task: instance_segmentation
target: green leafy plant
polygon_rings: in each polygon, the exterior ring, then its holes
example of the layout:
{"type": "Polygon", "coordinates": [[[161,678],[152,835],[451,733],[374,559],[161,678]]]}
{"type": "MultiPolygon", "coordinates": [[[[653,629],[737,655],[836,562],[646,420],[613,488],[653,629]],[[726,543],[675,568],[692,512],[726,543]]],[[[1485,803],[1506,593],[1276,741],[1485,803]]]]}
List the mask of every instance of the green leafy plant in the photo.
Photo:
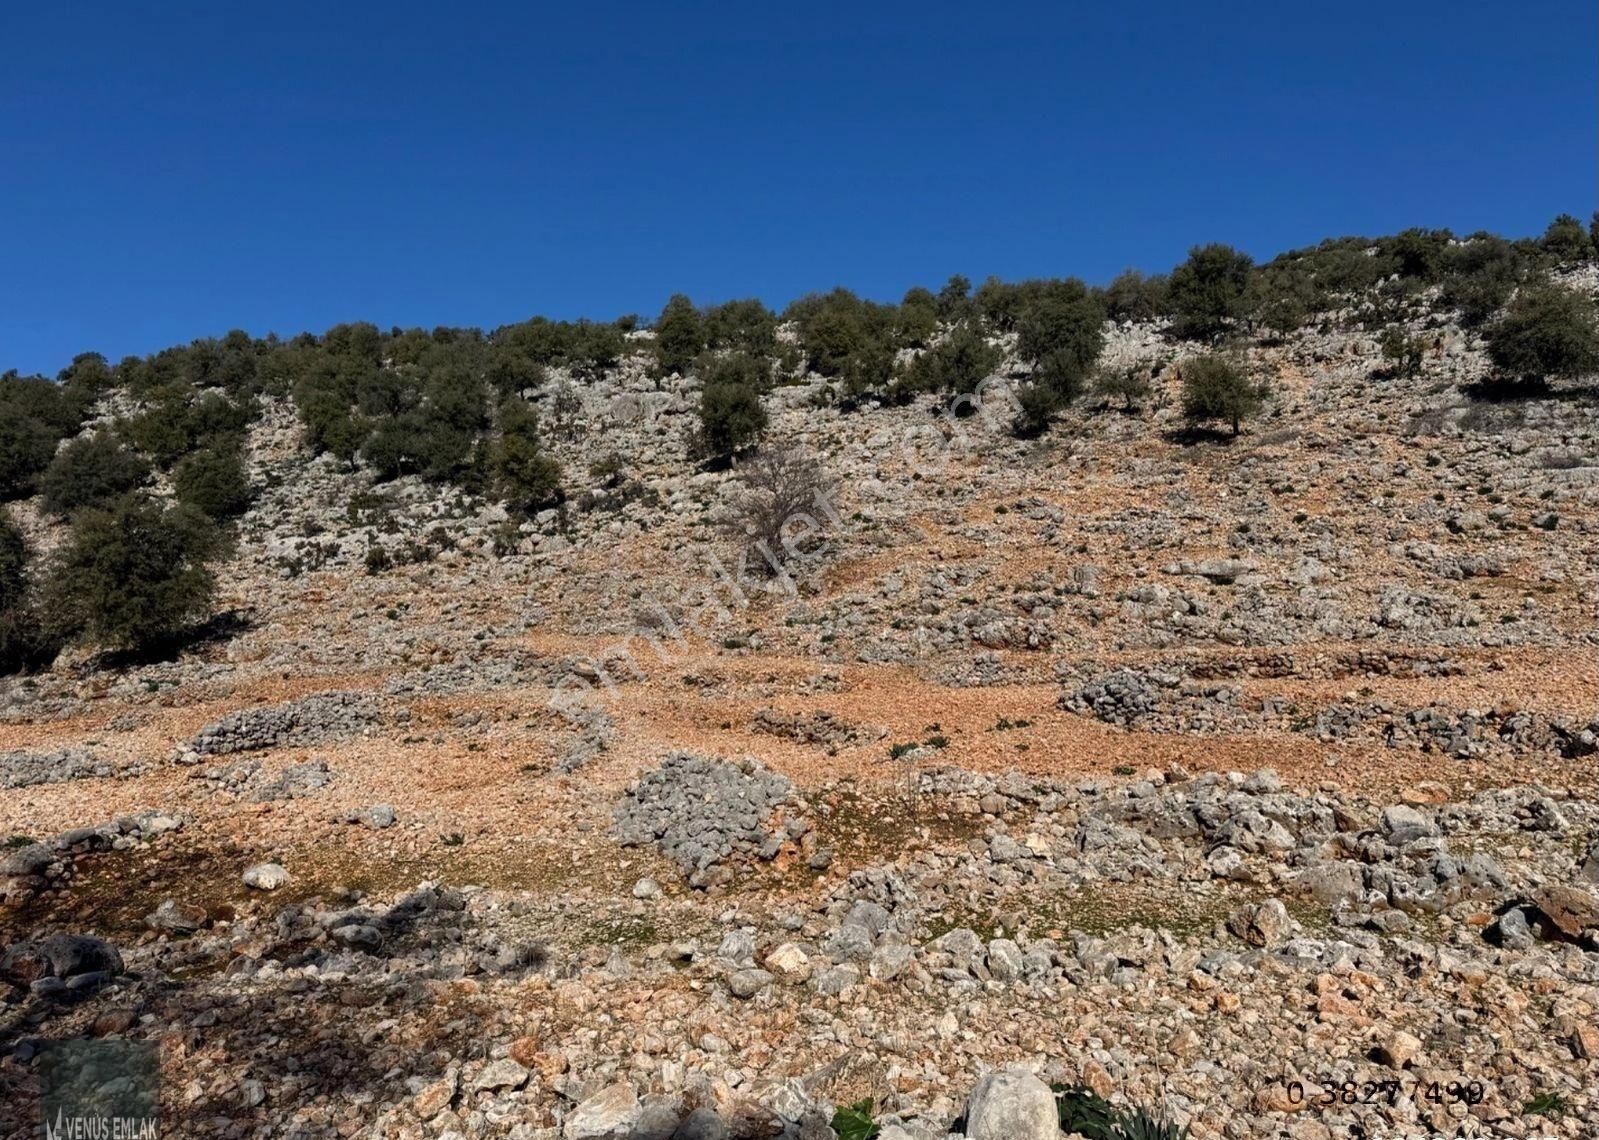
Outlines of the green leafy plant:
{"type": "Polygon", "coordinates": [[[1524,1115],[1539,1115],[1552,1118],[1560,1118],[1569,1107],[1563,1097],[1554,1092],[1546,1092],[1539,1095],[1525,1102],[1522,1110],[1524,1115]]]}
{"type": "Polygon", "coordinates": [[[1108,1102],[1089,1089],[1080,1087],[1072,1088],[1058,1083],[1051,1086],[1056,1098],[1060,1129],[1064,1133],[1076,1133],[1090,1140],[1119,1140],[1116,1111],[1108,1102]]]}
{"type": "Polygon", "coordinates": [[[832,1120],[832,1128],[840,1140],[873,1140],[881,1131],[880,1127],[873,1119],[874,1102],[872,1098],[866,1098],[850,1105],[837,1107],[832,1120]]]}
{"type": "Polygon", "coordinates": [[[1064,1133],[1081,1135],[1088,1140],[1187,1140],[1190,1131],[1187,1126],[1180,1127],[1139,1105],[1127,1110],[1118,1109],[1087,1087],[1069,1087],[1058,1083],[1051,1086],[1056,1098],[1060,1130],[1064,1133]]]}

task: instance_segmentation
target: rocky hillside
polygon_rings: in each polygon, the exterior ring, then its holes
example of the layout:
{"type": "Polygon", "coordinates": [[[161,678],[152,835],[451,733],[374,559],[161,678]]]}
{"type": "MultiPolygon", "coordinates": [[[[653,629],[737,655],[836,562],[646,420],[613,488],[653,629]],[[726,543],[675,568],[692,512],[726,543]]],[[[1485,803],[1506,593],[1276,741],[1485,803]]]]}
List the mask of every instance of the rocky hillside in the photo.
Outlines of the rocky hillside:
{"type": "MultiPolygon", "coordinates": [[[[175,657],[111,661],[83,648],[0,684],[0,1090],[0,1132],[23,1135],[50,1044],[82,1034],[160,1043],[163,1105],[179,1136],[596,1137],[832,1136],[864,1098],[884,1140],[1061,1135],[1050,1082],[1148,1112],[1197,1137],[1589,1136],[1599,1115],[1599,426],[1585,381],[1495,399],[1479,334],[1419,313],[1405,331],[1424,347],[1416,368],[1395,368],[1373,332],[1329,322],[1246,347],[1270,399],[1240,433],[1195,434],[1182,416],[1182,370],[1194,353],[1161,319],[1108,323],[1101,368],[1148,370],[1152,390],[1132,407],[1085,396],[1032,439],[1012,431],[1024,362],[1015,332],[992,337],[1004,360],[978,398],[838,401],[831,380],[805,373],[766,392],[764,449],[813,462],[800,537],[772,576],[738,538],[760,463],[696,463],[701,381],[627,353],[597,377],[556,369],[531,399],[566,478],[565,502],[521,517],[493,496],[313,450],[293,400],[268,394],[240,446],[254,496],[218,575],[215,621],[175,657]]],[[[34,496],[11,512],[43,559],[68,533],[34,496]]],[[[103,393],[83,431],[141,411],[140,396],[103,393]]],[[[1591,265],[1562,279],[1591,297],[1599,283],[1591,265]]]]}

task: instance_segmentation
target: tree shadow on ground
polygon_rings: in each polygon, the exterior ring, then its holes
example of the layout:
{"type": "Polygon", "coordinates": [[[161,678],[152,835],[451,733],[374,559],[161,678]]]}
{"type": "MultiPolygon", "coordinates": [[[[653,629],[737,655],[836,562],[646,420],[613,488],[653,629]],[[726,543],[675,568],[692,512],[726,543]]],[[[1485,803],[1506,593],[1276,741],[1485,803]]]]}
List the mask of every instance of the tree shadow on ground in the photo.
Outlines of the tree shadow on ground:
{"type": "Polygon", "coordinates": [[[217,614],[203,622],[188,626],[172,636],[137,649],[109,650],[97,654],[84,664],[81,671],[88,673],[103,671],[119,672],[150,665],[173,662],[186,653],[207,656],[219,650],[230,641],[256,627],[253,611],[246,609],[230,609],[217,614]]]}

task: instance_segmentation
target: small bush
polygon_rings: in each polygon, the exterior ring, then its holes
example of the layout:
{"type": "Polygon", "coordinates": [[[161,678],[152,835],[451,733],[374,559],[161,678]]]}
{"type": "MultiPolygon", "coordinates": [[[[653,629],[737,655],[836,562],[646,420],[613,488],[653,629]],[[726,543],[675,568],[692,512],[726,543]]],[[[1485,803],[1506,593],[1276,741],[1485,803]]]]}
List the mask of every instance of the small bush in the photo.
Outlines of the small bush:
{"type": "Polygon", "coordinates": [[[246,472],[239,441],[216,440],[212,445],[204,447],[180,461],[174,472],[174,489],[180,501],[219,521],[237,517],[248,509],[253,497],[253,491],[246,472]]]}
{"type": "Polygon", "coordinates": [[[1563,213],[1555,218],[1548,226],[1539,244],[1558,264],[1566,265],[1579,263],[1590,259],[1594,256],[1595,248],[1588,232],[1576,217],[1563,213]]]}
{"type": "Polygon", "coordinates": [[[1482,326],[1501,309],[1527,275],[1529,267],[1523,254],[1515,245],[1494,235],[1477,234],[1463,244],[1449,247],[1441,256],[1440,304],[1457,310],[1462,324],[1469,328],[1482,326]]]}
{"type": "Polygon", "coordinates": [[[939,320],[937,300],[931,292],[922,286],[909,289],[901,301],[894,325],[896,347],[913,348],[925,347],[936,334],[939,320]]]}
{"type": "Polygon", "coordinates": [[[724,525],[728,534],[743,543],[745,567],[764,576],[775,576],[799,555],[809,540],[826,528],[833,510],[830,500],[832,483],[815,459],[796,449],[780,448],[761,451],[738,466],[732,511],[724,525]]]}
{"type": "Polygon", "coordinates": [[[789,315],[797,324],[808,368],[825,377],[844,377],[848,386],[858,391],[879,386],[875,379],[863,386],[862,378],[875,378],[880,371],[885,384],[893,353],[889,346],[897,309],[864,301],[848,290],[839,288],[825,295],[812,295],[801,299],[790,306],[789,315]],[[889,366],[878,366],[886,355],[889,366]]]}
{"type": "Polygon", "coordinates": [[[1214,339],[1250,313],[1253,296],[1251,289],[1252,258],[1224,244],[1214,243],[1194,248],[1185,262],[1172,271],[1169,281],[1168,297],[1173,316],[1173,330],[1180,336],[1192,339],[1214,339]]]}
{"type": "Polygon", "coordinates": [[[1230,356],[1214,353],[1192,358],[1182,364],[1181,370],[1183,390],[1182,401],[1183,414],[1193,425],[1218,420],[1230,424],[1233,435],[1239,434],[1242,420],[1258,414],[1264,404],[1265,389],[1251,379],[1243,362],[1230,356]]]}
{"type": "Polygon", "coordinates": [[[1573,378],[1599,370],[1599,335],[1593,302],[1573,290],[1547,285],[1521,292],[1502,315],[1486,332],[1488,355],[1497,368],[1529,385],[1537,385],[1550,378],[1573,378]]]}
{"type": "Polygon", "coordinates": [[[678,294],[669,299],[656,323],[655,351],[660,375],[686,374],[694,361],[705,347],[705,332],[699,312],[688,297],[678,294]]]}
{"type": "Polygon", "coordinates": [[[937,313],[940,320],[946,323],[952,323],[974,315],[975,309],[970,296],[972,287],[969,279],[959,274],[953,274],[936,296],[937,313]]]}
{"type": "Polygon", "coordinates": [[[189,506],[163,507],[141,496],[132,494],[104,507],[88,507],[75,514],[68,538],[50,566],[45,585],[45,608],[51,626],[65,637],[84,640],[107,649],[144,651],[171,639],[195,621],[209,615],[215,582],[210,563],[223,551],[222,537],[212,521],[189,506]]]}
{"type": "Polygon", "coordinates": [[[1143,364],[1133,364],[1124,367],[1099,369],[1094,376],[1094,393],[1108,401],[1121,402],[1124,409],[1129,412],[1136,411],[1149,396],[1152,389],[1150,366],[1143,364]]]}
{"type": "Polygon", "coordinates": [[[500,432],[491,449],[490,467],[495,488],[514,513],[526,516],[556,504],[563,496],[561,467],[558,461],[543,450],[539,442],[537,418],[530,406],[514,396],[502,402],[499,412],[500,432]]]}
{"type": "Polygon", "coordinates": [[[776,350],[776,316],[758,299],[733,300],[708,309],[704,316],[704,328],[707,347],[714,350],[728,350],[760,357],[772,356],[776,350]]]}
{"type": "Polygon", "coordinates": [[[1018,333],[1017,352],[1024,359],[1037,364],[1049,358],[1053,369],[1071,371],[1079,383],[1100,354],[1103,346],[1103,309],[1080,280],[1064,280],[1026,283],[1023,304],[1016,323],[1018,333]]]}
{"type": "Polygon", "coordinates": [[[1106,316],[1114,322],[1154,320],[1165,312],[1167,303],[1167,281],[1163,276],[1147,277],[1136,269],[1128,269],[1113,279],[1105,289],[1103,299],[1106,316]]]}
{"type": "Polygon", "coordinates": [[[62,387],[41,377],[21,377],[13,371],[0,376],[0,502],[34,494],[38,478],[51,463],[60,440],[76,431],[81,419],[82,405],[70,399],[62,387]]]}
{"type": "Polygon", "coordinates": [[[905,376],[905,386],[914,391],[940,391],[954,394],[971,393],[998,369],[1003,359],[1003,352],[996,346],[990,345],[974,322],[962,320],[939,343],[916,358],[905,376]]]}
{"type": "Polygon", "coordinates": [[[1380,348],[1384,359],[1388,361],[1394,375],[1406,377],[1414,377],[1420,374],[1425,351],[1425,343],[1421,338],[1409,335],[1399,326],[1390,326],[1380,339],[1380,348]]]}
{"type": "Polygon", "coordinates": [[[101,432],[69,443],[59,452],[40,478],[41,504],[44,510],[56,516],[66,516],[81,508],[104,503],[139,487],[150,477],[151,469],[147,462],[124,446],[111,433],[101,432]]]}
{"type": "Polygon", "coordinates": [[[47,663],[54,655],[58,646],[46,636],[34,611],[27,573],[29,552],[22,534],[5,511],[0,510],[0,675],[47,663]]]}
{"type": "Polygon", "coordinates": [[[760,397],[770,372],[763,362],[743,354],[735,354],[718,360],[710,367],[701,395],[699,408],[700,424],[690,448],[703,459],[714,462],[724,462],[754,443],[766,426],[768,419],[760,397]]]}

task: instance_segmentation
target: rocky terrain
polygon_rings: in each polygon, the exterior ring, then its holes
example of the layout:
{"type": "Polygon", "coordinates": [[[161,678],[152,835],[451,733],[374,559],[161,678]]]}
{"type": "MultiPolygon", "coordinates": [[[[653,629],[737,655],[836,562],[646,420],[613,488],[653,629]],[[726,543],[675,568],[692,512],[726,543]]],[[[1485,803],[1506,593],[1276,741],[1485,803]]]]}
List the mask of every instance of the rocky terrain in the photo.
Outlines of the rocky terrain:
{"type": "MultiPolygon", "coordinates": [[[[637,357],[597,381],[554,377],[542,398],[580,400],[572,428],[551,443],[574,486],[567,506],[518,525],[498,506],[406,477],[383,484],[305,452],[292,405],[270,402],[247,442],[257,497],[221,579],[227,631],[172,660],[107,670],[83,653],[0,685],[0,1135],[27,1135],[42,1053],[80,1035],[159,1043],[166,1118],[191,1137],[831,1137],[835,1110],[869,1098],[883,1140],[1057,1135],[1051,1082],[1145,1109],[1198,1137],[1599,1136],[1599,423],[1587,388],[1503,403],[1471,398],[1487,367],[1473,335],[1432,327],[1419,377],[1390,376],[1370,335],[1313,330],[1250,350],[1275,395],[1237,440],[1187,438],[1174,405],[1180,354],[1153,324],[1109,328],[1109,362],[1158,365],[1153,399],[1138,413],[1079,406],[1039,440],[1010,434],[1003,383],[968,417],[933,399],[847,412],[818,399],[819,378],[769,394],[770,440],[815,456],[833,488],[814,513],[815,537],[776,579],[743,574],[725,528],[740,472],[697,470],[685,453],[697,382],[655,379],[637,357]]],[[[46,551],[58,529],[26,503],[16,515],[46,551]]]]}

